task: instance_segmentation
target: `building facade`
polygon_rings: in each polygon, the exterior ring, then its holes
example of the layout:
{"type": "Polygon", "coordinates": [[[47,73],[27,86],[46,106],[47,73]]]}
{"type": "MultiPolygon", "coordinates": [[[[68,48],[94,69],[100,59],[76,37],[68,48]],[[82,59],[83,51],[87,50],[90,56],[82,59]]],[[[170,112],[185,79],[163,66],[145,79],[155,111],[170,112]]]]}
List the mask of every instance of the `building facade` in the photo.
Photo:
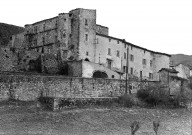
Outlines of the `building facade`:
{"type": "MultiPolygon", "coordinates": [[[[142,79],[157,80],[159,79],[158,71],[162,68],[169,68],[169,61],[170,55],[149,50],[135,45],[125,41],[126,40],[109,36],[109,31],[108,27],[96,24],[96,10],[84,9],[80,8],[78,9],[72,10],[68,13],[60,13],[58,16],[31,24],[25,25],[24,40],[24,45],[27,50],[34,50],[43,54],[46,53],[50,53],[56,56],[62,60],[67,61],[82,60],[97,64],[111,70],[112,71],[121,75],[121,78],[125,78],[125,73],[128,64],[128,73],[134,75],[142,79]]],[[[115,78],[111,77],[109,74],[109,78],[115,78]]],[[[86,66],[89,67],[94,67],[92,66],[86,66]]],[[[100,68],[95,70],[102,69],[100,68]]],[[[96,68],[97,66],[93,66],[96,68]]]]}

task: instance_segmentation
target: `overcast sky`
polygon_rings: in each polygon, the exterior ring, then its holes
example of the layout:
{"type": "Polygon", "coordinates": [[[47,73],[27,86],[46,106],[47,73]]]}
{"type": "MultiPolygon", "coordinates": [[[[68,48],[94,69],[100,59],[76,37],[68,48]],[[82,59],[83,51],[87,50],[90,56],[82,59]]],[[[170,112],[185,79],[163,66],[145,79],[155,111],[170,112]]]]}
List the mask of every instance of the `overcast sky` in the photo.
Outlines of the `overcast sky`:
{"type": "Polygon", "coordinates": [[[71,10],[76,8],[97,9],[97,24],[103,25],[109,27],[109,35],[112,36],[123,39],[136,45],[155,51],[171,54],[175,54],[180,53],[185,54],[192,55],[192,0],[1,0],[0,5],[0,22],[21,26],[39,21],[45,19],[57,16],[60,13],[67,13],[71,10]]]}

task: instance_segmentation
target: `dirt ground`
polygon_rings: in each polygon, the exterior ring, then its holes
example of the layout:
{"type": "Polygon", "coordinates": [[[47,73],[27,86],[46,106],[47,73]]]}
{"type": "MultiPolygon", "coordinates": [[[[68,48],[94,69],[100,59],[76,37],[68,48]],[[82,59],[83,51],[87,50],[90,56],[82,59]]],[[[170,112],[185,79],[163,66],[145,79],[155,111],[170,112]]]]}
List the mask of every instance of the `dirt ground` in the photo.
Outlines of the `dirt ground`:
{"type": "Polygon", "coordinates": [[[192,126],[191,122],[192,116],[189,110],[183,109],[157,109],[135,108],[137,107],[129,108],[115,107],[111,108],[103,107],[91,107],[81,108],[63,109],[59,111],[55,112],[39,110],[36,109],[36,105],[33,103],[23,105],[17,104],[10,104],[0,105],[0,134],[17,135],[75,135],[130,135],[130,127],[131,123],[135,120],[139,121],[141,126],[136,135],[155,135],[152,124],[153,120],[158,116],[160,120],[160,125],[158,135],[192,135],[192,126]]]}

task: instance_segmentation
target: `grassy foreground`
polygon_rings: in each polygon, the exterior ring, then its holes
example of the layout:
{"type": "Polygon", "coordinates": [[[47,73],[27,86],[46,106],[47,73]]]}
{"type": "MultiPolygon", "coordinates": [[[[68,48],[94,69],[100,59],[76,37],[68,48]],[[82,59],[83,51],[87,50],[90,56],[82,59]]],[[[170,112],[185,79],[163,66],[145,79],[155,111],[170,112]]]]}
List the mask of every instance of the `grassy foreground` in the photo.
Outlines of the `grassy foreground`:
{"type": "Polygon", "coordinates": [[[90,135],[130,135],[130,126],[133,121],[137,120],[141,122],[141,127],[135,135],[155,135],[152,125],[153,120],[158,116],[160,119],[160,125],[158,135],[191,135],[192,131],[192,125],[190,119],[192,119],[192,113],[185,109],[155,109],[137,108],[109,107],[111,108],[103,107],[91,107],[81,108],[63,109],[59,111],[55,112],[39,110],[39,112],[36,108],[36,104],[32,102],[31,103],[19,104],[12,103],[0,105],[0,134],[19,135],[26,135],[24,134],[33,135],[90,135]]]}

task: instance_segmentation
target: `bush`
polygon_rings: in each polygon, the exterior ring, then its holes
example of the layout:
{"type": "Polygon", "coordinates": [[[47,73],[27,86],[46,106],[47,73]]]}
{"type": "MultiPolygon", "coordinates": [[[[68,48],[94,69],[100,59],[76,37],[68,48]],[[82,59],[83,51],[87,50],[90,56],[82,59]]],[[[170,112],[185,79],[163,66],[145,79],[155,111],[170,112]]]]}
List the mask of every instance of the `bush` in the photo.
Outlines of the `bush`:
{"type": "MultiPolygon", "coordinates": [[[[166,89],[159,87],[150,87],[147,89],[142,89],[138,90],[137,95],[137,97],[143,101],[144,102],[151,106],[164,105],[162,106],[171,107],[180,107],[182,102],[186,102],[187,99],[185,95],[188,95],[186,94],[181,94],[180,92],[176,93],[175,94],[175,95],[170,96],[166,89]]],[[[185,91],[186,93],[186,90],[185,91]]]]}
{"type": "Polygon", "coordinates": [[[161,101],[160,98],[159,94],[156,87],[150,87],[147,89],[142,89],[138,90],[137,95],[137,97],[141,99],[143,101],[150,105],[155,106],[161,101]]]}
{"type": "Polygon", "coordinates": [[[124,96],[120,96],[117,101],[119,104],[125,107],[132,107],[132,106],[137,104],[136,101],[137,103],[137,99],[132,95],[122,95],[124,96]]]}

